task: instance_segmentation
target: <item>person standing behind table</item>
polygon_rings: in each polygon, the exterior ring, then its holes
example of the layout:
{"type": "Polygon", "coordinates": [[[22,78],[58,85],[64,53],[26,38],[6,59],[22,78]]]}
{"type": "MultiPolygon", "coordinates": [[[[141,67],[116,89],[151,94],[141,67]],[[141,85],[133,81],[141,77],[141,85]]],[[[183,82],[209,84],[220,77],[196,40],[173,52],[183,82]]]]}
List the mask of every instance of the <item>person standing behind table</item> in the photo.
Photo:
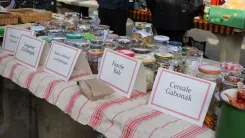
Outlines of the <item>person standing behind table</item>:
{"type": "Polygon", "coordinates": [[[117,34],[121,36],[125,36],[126,34],[126,26],[128,15],[128,11],[130,3],[130,1],[128,0],[97,0],[99,5],[99,16],[102,25],[106,25],[110,26],[111,30],[113,30],[115,34],[117,34]]]}
{"type": "Polygon", "coordinates": [[[170,40],[182,42],[183,37],[186,31],[192,28],[193,26],[193,19],[198,13],[201,9],[202,3],[203,5],[203,0],[146,0],[147,5],[150,10],[151,10],[152,14],[152,21],[153,25],[156,29],[158,35],[164,35],[170,37],[170,40]]]}

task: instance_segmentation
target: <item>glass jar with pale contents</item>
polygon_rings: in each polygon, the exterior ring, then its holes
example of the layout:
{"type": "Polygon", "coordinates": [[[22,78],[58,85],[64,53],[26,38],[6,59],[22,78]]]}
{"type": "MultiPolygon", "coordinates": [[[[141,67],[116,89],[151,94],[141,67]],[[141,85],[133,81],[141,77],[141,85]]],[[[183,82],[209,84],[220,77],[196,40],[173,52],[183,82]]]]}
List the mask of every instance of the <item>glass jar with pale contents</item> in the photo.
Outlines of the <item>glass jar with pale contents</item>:
{"type": "Polygon", "coordinates": [[[159,68],[159,67],[170,70],[171,68],[171,63],[173,58],[174,58],[173,54],[162,52],[158,53],[157,52],[154,56],[156,59],[156,67],[159,68]]]}
{"type": "Polygon", "coordinates": [[[103,50],[101,49],[91,49],[87,52],[87,56],[89,64],[93,74],[98,74],[98,71],[102,55],[103,55],[103,50]]]}
{"type": "Polygon", "coordinates": [[[147,91],[153,90],[152,89],[154,82],[155,76],[155,72],[156,70],[154,66],[155,62],[155,58],[152,55],[148,54],[136,54],[135,57],[137,59],[141,61],[142,61],[143,65],[144,63],[145,73],[146,81],[147,87],[146,85],[147,91]]]}

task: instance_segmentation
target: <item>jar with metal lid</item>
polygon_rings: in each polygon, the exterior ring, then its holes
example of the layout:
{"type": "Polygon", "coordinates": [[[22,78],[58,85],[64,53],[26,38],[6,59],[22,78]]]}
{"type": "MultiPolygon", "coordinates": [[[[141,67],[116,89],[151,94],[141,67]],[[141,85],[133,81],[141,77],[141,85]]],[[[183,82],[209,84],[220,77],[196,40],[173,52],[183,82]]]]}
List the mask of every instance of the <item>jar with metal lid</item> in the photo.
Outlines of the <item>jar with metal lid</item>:
{"type": "Polygon", "coordinates": [[[74,43],[82,43],[83,42],[82,37],[82,35],[77,33],[70,33],[66,35],[65,44],[72,46],[73,46],[74,43]]]}
{"type": "Polygon", "coordinates": [[[88,49],[87,55],[88,61],[93,74],[98,74],[98,71],[100,63],[99,63],[101,58],[103,54],[103,50],[101,49],[90,49],[89,51],[88,49]]]}
{"type": "Polygon", "coordinates": [[[156,58],[156,68],[160,68],[159,67],[170,70],[171,69],[171,65],[172,59],[175,57],[171,54],[169,53],[165,53],[163,52],[161,53],[157,53],[153,56],[156,58]]]}
{"type": "Polygon", "coordinates": [[[131,41],[128,39],[118,39],[118,48],[121,49],[130,49],[131,47],[131,41]]]}
{"type": "Polygon", "coordinates": [[[103,46],[103,41],[101,40],[94,39],[90,41],[90,48],[93,49],[104,49],[103,46]]]}
{"type": "Polygon", "coordinates": [[[63,22],[63,24],[65,31],[66,32],[71,33],[69,32],[74,32],[76,31],[79,18],[77,14],[79,13],[70,12],[66,12],[65,14],[65,18],[63,22]]]}
{"type": "Polygon", "coordinates": [[[45,36],[46,34],[46,28],[43,26],[34,26],[30,28],[32,29],[31,30],[35,32],[36,36],[37,37],[41,36],[45,36]]]}
{"type": "Polygon", "coordinates": [[[87,53],[90,48],[90,47],[89,43],[83,43],[85,42],[78,43],[74,42],[76,43],[73,43],[73,46],[76,48],[80,49],[85,53],[83,54],[87,55],[87,53]]]}
{"type": "Polygon", "coordinates": [[[116,34],[107,34],[105,41],[108,42],[116,43],[118,38],[118,35],[116,34]]]}
{"type": "Polygon", "coordinates": [[[191,47],[183,47],[182,50],[182,54],[184,57],[184,62],[183,73],[191,76],[196,76],[198,72],[198,68],[202,61],[203,57],[203,52],[198,50],[197,48],[191,47]]]}
{"type": "Polygon", "coordinates": [[[168,48],[168,52],[171,53],[181,53],[182,49],[182,47],[181,49],[182,43],[181,42],[173,41],[169,41],[168,48]]]}
{"type": "MultiPolygon", "coordinates": [[[[217,94],[215,93],[220,92],[220,86],[222,79],[221,74],[220,76],[221,72],[221,67],[220,69],[219,65],[207,64],[203,64],[198,67],[199,73],[198,72],[197,77],[202,79],[214,82],[217,84],[215,90],[214,89],[214,94],[217,94]]],[[[213,116],[214,112],[215,103],[214,102],[214,97],[213,97],[210,104],[208,111],[209,114],[213,116]]]]}
{"type": "Polygon", "coordinates": [[[122,54],[130,57],[134,57],[135,55],[136,54],[132,51],[127,49],[121,49],[116,51],[122,54]]]}
{"type": "Polygon", "coordinates": [[[170,38],[166,36],[159,35],[155,35],[157,36],[154,36],[154,44],[159,46],[158,52],[166,52],[164,53],[168,52],[168,45],[170,38]]]}
{"type": "Polygon", "coordinates": [[[152,90],[154,82],[156,69],[155,69],[154,65],[155,61],[155,59],[152,55],[148,54],[136,54],[135,57],[137,59],[141,61],[142,61],[142,62],[144,65],[145,71],[146,81],[147,87],[147,91],[148,91],[152,90]]]}

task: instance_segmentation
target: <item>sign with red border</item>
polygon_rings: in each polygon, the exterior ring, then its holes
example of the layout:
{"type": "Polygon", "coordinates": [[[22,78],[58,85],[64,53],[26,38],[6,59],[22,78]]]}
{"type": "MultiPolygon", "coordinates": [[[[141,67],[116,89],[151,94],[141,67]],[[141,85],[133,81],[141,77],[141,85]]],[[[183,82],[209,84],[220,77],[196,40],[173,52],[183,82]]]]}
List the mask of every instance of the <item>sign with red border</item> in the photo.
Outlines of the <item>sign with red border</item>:
{"type": "Polygon", "coordinates": [[[35,37],[33,37],[26,35],[22,34],[24,35],[21,35],[15,54],[15,58],[19,64],[23,64],[21,65],[28,67],[32,69],[37,70],[42,53],[45,43],[45,41],[43,40],[41,40],[35,37]]]}
{"type": "Polygon", "coordinates": [[[68,81],[73,71],[76,64],[78,58],[81,52],[82,51],[78,49],[62,43],[57,42],[53,42],[51,46],[51,49],[48,55],[48,57],[45,64],[44,70],[49,73],[56,76],[57,77],[66,81],[68,81]]]}
{"type": "Polygon", "coordinates": [[[214,90],[217,84],[215,83],[194,77],[164,69],[159,69],[158,73],[155,80],[152,92],[150,98],[149,102],[149,106],[152,108],[173,116],[184,120],[197,125],[202,126],[212,98],[214,90]]]}
{"type": "Polygon", "coordinates": [[[135,85],[137,76],[139,72],[141,65],[141,61],[135,59],[109,49],[106,49],[102,58],[99,73],[97,78],[103,81],[110,86],[113,90],[126,97],[130,98],[131,95],[135,85]]]}
{"type": "Polygon", "coordinates": [[[30,36],[32,36],[32,34],[33,34],[31,30],[28,30],[21,28],[14,27],[8,26],[5,29],[5,31],[3,41],[3,50],[10,54],[14,55],[18,44],[18,42],[22,34],[30,36]]]}

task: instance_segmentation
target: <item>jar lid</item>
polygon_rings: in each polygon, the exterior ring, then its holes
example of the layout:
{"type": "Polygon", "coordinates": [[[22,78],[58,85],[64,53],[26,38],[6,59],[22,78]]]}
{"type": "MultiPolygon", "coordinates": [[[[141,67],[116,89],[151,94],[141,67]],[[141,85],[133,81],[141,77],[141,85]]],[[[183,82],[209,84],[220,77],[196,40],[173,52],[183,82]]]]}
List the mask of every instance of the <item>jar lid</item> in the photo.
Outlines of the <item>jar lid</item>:
{"type": "Polygon", "coordinates": [[[93,34],[85,33],[83,36],[84,39],[87,40],[91,40],[95,38],[95,36],[93,34]]]}
{"type": "Polygon", "coordinates": [[[236,71],[241,71],[243,68],[243,66],[237,63],[233,62],[222,62],[220,66],[222,66],[220,67],[227,70],[236,71]]]}
{"type": "Polygon", "coordinates": [[[198,68],[199,71],[206,74],[214,75],[218,75],[222,72],[221,68],[217,65],[211,64],[202,64],[204,65],[200,65],[198,68]]]}
{"type": "Polygon", "coordinates": [[[182,43],[181,42],[173,41],[169,41],[169,46],[182,46],[182,43]]]}
{"type": "Polygon", "coordinates": [[[169,41],[171,39],[169,37],[161,35],[156,35],[155,37],[154,35],[154,40],[159,41],[169,41]]]}
{"type": "Polygon", "coordinates": [[[155,58],[151,55],[149,54],[143,55],[140,54],[136,55],[133,57],[139,60],[143,62],[141,63],[148,64],[155,62],[155,58]]]}
{"type": "Polygon", "coordinates": [[[116,51],[122,54],[126,55],[130,57],[134,57],[135,53],[133,51],[125,49],[121,49],[116,51]]]}
{"type": "Polygon", "coordinates": [[[132,50],[136,53],[150,53],[152,51],[148,48],[141,48],[135,47],[137,48],[132,48],[132,50]]]}
{"type": "Polygon", "coordinates": [[[166,53],[162,52],[160,53],[159,53],[154,54],[158,57],[166,58],[170,58],[174,56],[170,53],[166,53]]]}
{"type": "Polygon", "coordinates": [[[116,34],[109,34],[108,33],[107,38],[112,39],[118,39],[118,35],[116,34]]]}
{"type": "Polygon", "coordinates": [[[31,27],[31,30],[37,32],[44,31],[45,29],[45,27],[43,26],[35,26],[31,27]]]}
{"type": "Polygon", "coordinates": [[[103,50],[101,49],[90,49],[87,54],[91,56],[102,56],[103,54],[103,50]]]}
{"type": "Polygon", "coordinates": [[[82,39],[82,35],[81,34],[77,34],[69,33],[66,35],[66,38],[71,39],[82,39]]]}

